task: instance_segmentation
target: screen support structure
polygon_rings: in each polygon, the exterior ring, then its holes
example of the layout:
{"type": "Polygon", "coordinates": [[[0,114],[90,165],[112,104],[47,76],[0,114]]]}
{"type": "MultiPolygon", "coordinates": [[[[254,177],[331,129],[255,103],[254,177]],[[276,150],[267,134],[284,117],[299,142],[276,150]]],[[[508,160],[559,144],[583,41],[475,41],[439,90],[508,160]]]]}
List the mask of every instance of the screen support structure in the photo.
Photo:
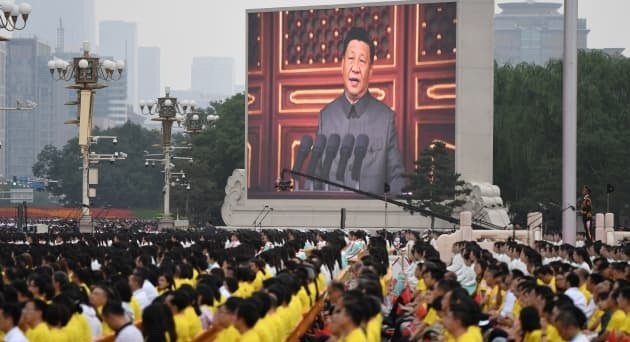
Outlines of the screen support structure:
{"type": "MultiPolygon", "coordinates": [[[[426,217],[433,217],[455,224],[459,224],[459,220],[453,217],[439,214],[423,208],[421,208],[410,203],[401,202],[386,196],[384,196],[361,190],[325,179],[285,168],[282,171],[280,184],[278,187],[281,191],[290,189],[288,186],[284,186],[281,184],[290,184],[290,181],[286,181],[286,174],[303,177],[311,180],[320,182],[362,195],[371,198],[393,204],[402,208],[407,211],[413,213],[417,212],[426,217]]],[[[503,229],[503,228],[484,221],[472,221],[472,227],[476,229],[503,229]]]]}

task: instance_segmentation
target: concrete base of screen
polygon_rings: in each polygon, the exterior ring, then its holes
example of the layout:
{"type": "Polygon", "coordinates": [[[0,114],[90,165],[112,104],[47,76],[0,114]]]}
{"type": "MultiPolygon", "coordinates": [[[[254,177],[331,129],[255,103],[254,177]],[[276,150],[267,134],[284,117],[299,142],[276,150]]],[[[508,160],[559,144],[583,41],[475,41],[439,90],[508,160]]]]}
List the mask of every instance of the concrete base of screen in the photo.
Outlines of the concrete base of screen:
{"type": "MultiPolygon", "coordinates": [[[[429,228],[431,224],[430,219],[417,214],[412,215],[393,205],[388,203],[387,214],[383,202],[375,200],[327,200],[323,199],[313,200],[287,199],[246,199],[246,185],[245,170],[237,168],[229,178],[226,187],[226,196],[222,208],[222,215],[225,225],[243,227],[258,227],[254,222],[266,205],[273,209],[263,220],[261,227],[339,228],[341,221],[341,208],[346,208],[346,228],[350,229],[359,228],[382,228],[386,227],[399,228],[429,228]]],[[[450,229],[454,228],[452,223],[436,220],[434,227],[438,229],[450,229]]]]}

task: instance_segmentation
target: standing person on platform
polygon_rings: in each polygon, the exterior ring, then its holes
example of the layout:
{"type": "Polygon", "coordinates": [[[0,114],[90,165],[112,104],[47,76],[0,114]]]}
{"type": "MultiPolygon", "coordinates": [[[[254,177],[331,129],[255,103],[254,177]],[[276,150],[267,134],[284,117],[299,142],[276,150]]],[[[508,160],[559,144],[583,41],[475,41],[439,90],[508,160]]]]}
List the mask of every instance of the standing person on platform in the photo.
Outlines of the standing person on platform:
{"type": "Polygon", "coordinates": [[[592,222],[593,215],[592,208],[591,191],[590,187],[584,185],[582,192],[583,198],[581,204],[581,213],[587,240],[592,241],[594,238],[594,228],[592,222]]]}

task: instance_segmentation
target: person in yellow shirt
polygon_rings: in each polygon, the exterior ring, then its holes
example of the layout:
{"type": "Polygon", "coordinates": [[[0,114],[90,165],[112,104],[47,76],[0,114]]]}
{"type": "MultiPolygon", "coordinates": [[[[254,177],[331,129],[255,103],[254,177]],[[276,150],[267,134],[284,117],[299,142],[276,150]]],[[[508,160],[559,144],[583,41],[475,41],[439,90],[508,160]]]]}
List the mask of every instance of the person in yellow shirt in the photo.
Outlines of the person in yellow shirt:
{"type": "Polygon", "coordinates": [[[619,309],[624,311],[626,317],[622,327],[619,335],[624,335],[630,338],[630,286],[626,286],[619,289],[617,299],[617,304],[619,309]]]}
{"type": "Polygon", "coordinates": [[[27,328],[25,335],[30,342],[44,342],[48,341],[49,328],[43,320],[43,316],[47,306],[46,302],[36,299],[27,300],[22,312],[22,318],[27,328]]]}
{"type": "Polygon", "coordinates": [[[555,279],[553,269],[547,265],[543,265],[535,271],[537,278],[537,284],[547,286],[555,293],[556,292],[555,279]]]}
{"type": "Polygon", "coordinates": [[[249,265],[250,270],[255,274],[255,278],[252,284],[255,292],[261,290],[263,285],[263,281],[270,278],[271,276],[266,268],[266,266],[263,260],[257,258],[253,258],[255,259],[250,260],[249,265]]]}
{"type": "Polygon", "coordinates": [[[269,294],[260,291],[255,293],[250,299],[256,306],[259,310],[258,314],[260,318],[254,327],[254,329],[258,334],[261,342],[272,341],[279,341],[281,340],[279,328],[272,316],[271,309],[271,304],[272,300],[269,294]]]}
{"type": "Polygon", "coordinates": [[[174,281],[171,275],[170,275],[166,273],[162,273],[158,278],[158,287],[157,285],[158,294],[161,295],[169,291],[171,291],[175,289],[174,281]]]}
{"type": "Polygon", "coordinates": [[[182,292],[186,295],[187,303],[187,307],[183,310],[189,324],[189,335],[193,337],[197,336],[203,329],[200,315],[200,309],[196,306],[197,300],[196,295],[197,295],[193,287],[189,285],[183,285],[178,291],[182,292]]]}
{"type": "Polygon", "coordinates": [[[69,319],[68,311],[65,305],[57,302],[54,302],[47,307],[44,317],[49,329],[48,332],[48,337],[47,341],[54,342],[73,342],[67,332],[67,331],[62,328],[68,323],[69,319]]]}
{"type": "Polygon", "coordinates": [[[465,289],[461,288],[456,289],[448,292],[442,299],[442,307],[444,314],[442,321],[445,329],[452,335],[456,342],[482,342],[483,340],[478,324],[481,314],[479,305],[470,297],[465,289]]]}
{"type": "Polygon", "coordinates": [[[341,300],[339,300],[335,306],[331,319],[330,327],[332,334],[342,342],[368,342],[367,337],[361,326],[366,321],[365,304],[364,306],[365,295],[356,290],[350,290],[345,293],[341,300]]]}
{"type": "Polygon", "coordinates": [[[242,298],[234,297],[229,297],[224,304],[218,307],[215,315],[213,324],[219,331],[215,341],[236,342],[240,340],[241,336],[238,330],[233,326],[235,319],[237,310],[239,305],[243,300],[242,298]]]}
{"type": "Polygon", "coordinates": [[[172,312],[177,336],[177,342],[186,342],[191,341],[201,330],[200,328],[201,324],[200,319],[194,312],[192,317],[190,313],[186,313],[189,306],[189,300],[185,292],[180,289],[172,292],[167,295],[165,299],[165,302],[172,312]]]}
{"type": "Polygon", "coordinates": [[[522,335],[522,342],[540,342],[542,337],[542,329],[540,317],[537,309],[533,306],[528,306],[521,309],[519,318],[520,322],[520,328],[522,335]]]}
{"type": "Polygon", "coordinates": [[[275,311],[273,315],[278,328],[280,339],[283,340],[290,334],[295,325],[292,324],[291,310],[289,307],[289,300],[290,296],[286,288],[278,284],[274,284],[265,289],[272,299],[272,303],[275,303],[275,311]]]}
{"type": "Polygon", "coordinates": [[[177,341],[177,338],[173,316],[169,308],[165,303],[155,302],[145,308],[142,313],[142,331],[146,341],[159,341],[164,340],[168,342],[177,341]]]}
{"type": "Polygon", "coordinates": [[[254,328],[259,320],[259,308],[256,306],[254,298],[250,298],[242,301],[238,306],[234,323],[234,327],[238,330],[241,335],[240,342],[265,342],[260,338],[259,331],[254,328]]]}

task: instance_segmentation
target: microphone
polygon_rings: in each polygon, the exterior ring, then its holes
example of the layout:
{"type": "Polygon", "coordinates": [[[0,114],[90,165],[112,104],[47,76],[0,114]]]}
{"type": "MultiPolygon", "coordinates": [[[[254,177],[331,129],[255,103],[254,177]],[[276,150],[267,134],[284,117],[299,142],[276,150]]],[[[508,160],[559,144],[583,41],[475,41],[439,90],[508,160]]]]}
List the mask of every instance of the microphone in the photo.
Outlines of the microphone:
{"type": "Polygon", "coordinates": [[[336,179],[343,182],[344,180],[345,171],[347,164],[348,160],[352,154],[355,142],[355,137],[351,134],[346,134],[343,139],[340,149],[339,153],[340,157],[336,174],[336,179]]]}
{"type": "Polygon", "coordinates": [[[337,134],[333,134],[329,136],[327,145],[321,174],[321,178],[328,180],[333,161],[336,157],[338,152],[341,140],[340,136],[337,134]]]}
{"type": "Polygon", "coordinates": [[[310,151],[313,144],[312,136],[308,135],[304,135],[301,140],[296,159],[293,166],[293,171],[300,172],[307,156],[310,151]]]}
{"type": "Polygon", "coordinates": [[[369,143],[369,138],[366,134],[361,134],[357,137],[356,144],[354,150],[354,159],[351,176],[354,181],[359,181],[362,164],[367,152],[367,150],[369,143]]]}
{"type": "Polygon", "coordinates": [[[316,138],[312,150],[311,158],[307,170],[307,175],[314,176],[317,167],[325,150],[326,146],[327,139],[325,135],[319,134],[316,138]]]}

